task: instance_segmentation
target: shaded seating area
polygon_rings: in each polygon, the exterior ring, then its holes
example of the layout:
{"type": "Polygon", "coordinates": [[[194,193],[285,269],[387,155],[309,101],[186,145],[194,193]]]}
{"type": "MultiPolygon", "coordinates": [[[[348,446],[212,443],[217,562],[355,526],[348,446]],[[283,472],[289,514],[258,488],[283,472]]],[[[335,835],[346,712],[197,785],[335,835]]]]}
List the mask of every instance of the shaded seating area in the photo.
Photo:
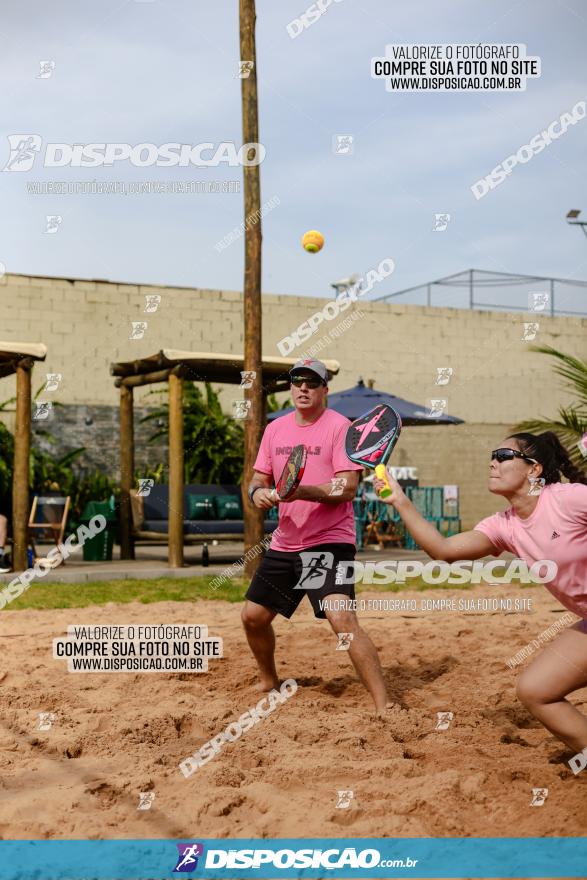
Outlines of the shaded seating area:
{"type": "MultiPolygon", "coordinates": [[[[158,540],[160,533],[168,539],[168,563],[171,568],[180,568],[184,562],[186,500],[184,485],[183,380],[243,386],[244,357],[227,354],[215,354],[168,349],[163,349],[153,355],[131,361],[111,363],[110,372],[115,378],[115,386],[120,389],[120,460],[121,482],[120,521],[121,559],[134,559],[134,543],[137,537],[132,517],[131,502],[134,477],[134,388],[167,382],[169,390],[169,484],[166,497],[156,495],[163,506],[167,505],[167,531],[155,532],[158,540]]],[[[262,381],[263,410],[265,417],[267,396],[280,391],[289,391],[289,371],[298,358],[263,357],[256,381],[262,381]]],[[[210,534],[197,521],[188,519],[192,523],[192,540],[204,544],[210,539],[210,534]]],[[[258,514],[257,510],[243,503],[243,523],[258,514]]],[[[325,364],[331,376],[339,372],[340,367],[337,361],[327,360],[325,364]]],[[[144,514],[153,508],[145,507],[146,495],[143,503],[143,520],[153,524],[159,520],[144,514]]],[[[244,397],[242,390],[238,396],[244,397]]]]}
{"type": "MultiPolygon", "coordinates": [[[[244,517],[240,486],[233,484],[189,484],[184,486],[183,505],[183,544],[202,544],[202,565],[209,565],[208,544],[214,542],[232,542],[242,540],[244,532],[244,517]]],[[[169,527],[169,486],[157,483],[150,490],[148,495],[139,495],[135,489],[131,490],[131,501],[133,526],[132,536],[135,543],[156,541],[167,542],[169,527]]],[[[277,526],[276,519],[266,519],[264,523],[264,534],[271,534],[277,526]]]]}

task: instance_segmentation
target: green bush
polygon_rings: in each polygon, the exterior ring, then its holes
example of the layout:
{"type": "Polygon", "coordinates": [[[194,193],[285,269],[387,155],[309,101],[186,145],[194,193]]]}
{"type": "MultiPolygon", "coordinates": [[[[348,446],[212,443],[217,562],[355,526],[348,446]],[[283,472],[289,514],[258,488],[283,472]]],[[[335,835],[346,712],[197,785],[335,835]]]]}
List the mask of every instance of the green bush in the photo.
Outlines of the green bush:
{"type": "MultiPolygon", "coordinates": [[[[194,382],[184,381],[183,386],[184,447],[184,483],[238,483],[242,476],[244,457],[244,431],[240,422],[222,412],[217,393],[208,382],[203,393],[194,382]]],[[[168,413],[167,388],[150,392],[155,395],[162,395],[164,399],[161,405],[144,417],[142,421],[162,420],[164,425],[149,438],[150,443],[163,437],[168,438],[168,413]]]]}

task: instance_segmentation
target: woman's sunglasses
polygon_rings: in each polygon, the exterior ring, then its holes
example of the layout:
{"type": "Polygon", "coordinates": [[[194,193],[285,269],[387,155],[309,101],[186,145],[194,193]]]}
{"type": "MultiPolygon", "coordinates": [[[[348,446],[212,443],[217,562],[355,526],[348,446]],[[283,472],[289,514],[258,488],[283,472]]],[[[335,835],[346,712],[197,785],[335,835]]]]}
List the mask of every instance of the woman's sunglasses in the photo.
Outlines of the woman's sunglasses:
{"type": "Polygon", "coordinates": [[[317,378],[308,378],[304,376],[297,376],[293,377],[290,377],[291,384],[300,389],[304,383],[308,389],[316,389],[321,386],[325,384],[321,379],[317,378]]]}
{"type": "Polygon", "coordinates": [[[538,463],[536,459],[531,458],[516,450],[509,448],[500,448],[491,452],[491,460],[496,460],[500,463],[516,458],[520,458],[531,463],[538,463]]]}

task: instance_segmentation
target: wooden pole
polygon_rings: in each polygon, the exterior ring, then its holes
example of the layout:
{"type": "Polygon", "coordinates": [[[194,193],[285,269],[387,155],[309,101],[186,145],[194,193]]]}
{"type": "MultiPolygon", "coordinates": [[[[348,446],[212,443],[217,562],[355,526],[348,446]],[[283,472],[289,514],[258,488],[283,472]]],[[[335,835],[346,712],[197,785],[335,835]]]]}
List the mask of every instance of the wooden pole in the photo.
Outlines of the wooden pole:
{"type": "Polygon", "coordinates": [[[18,362],[16,370],[16,415],[13,478],[13,498],[12,502],[13,524],[13,567],[15,571],[24,571],[27,567],[29,496],[29,465],[31,438],[31,362],[24,359],[18,362]]]}
{"type": "MultiPolygon", "coordinates": [[[[244,303],[244,371],[255,370],[256,376],[251,388],[244,391],[245,397],[250,403],[248,417],[244,421],[244,468],[242,484],[244,521],[245,577],[251,577],[260,561],[257,555],[252,559],[246,559],[247,552],[262,540],[264,533],[264,512],[249,504],[246,492],[252,476],[254,463],[262,435],[262,355],[261,252],[262,238],[261,217],[260,180],[259,165],[243,165],[244,189],[245,262],[243,299],[244,303]]],[[[239,0],[240,36],[240,62],[252,62],[251,70],[241,80],[243,144],[257,144],[259,140],[256,49],[255,42],[255,25],[256,19],[255,0],[239,0]]],[[[255,148],[248,148],[248,160],[254,159],[255,148]]]]}
{"type": "Polygon", "coordinates": [[[123,385],[120,389],[120,472],[121,488],[120,521],[121,559],[135,559],[134,542],[132,538],[132,520],[130,498],[130,491],[133,485],[134,477],[134,426],[133,389],[123,385]]]}
{"type": "Polygon", "coordinates": [[[183,379],[178,375],[172,374],[169,378],[169,509],[168,516],[169,528],[168,559],[170,568],[178,568],[183,566],[184,562],[183,532],[184,512],[183,496],[184,492],[184,455],[183,432],[183,379]]]}

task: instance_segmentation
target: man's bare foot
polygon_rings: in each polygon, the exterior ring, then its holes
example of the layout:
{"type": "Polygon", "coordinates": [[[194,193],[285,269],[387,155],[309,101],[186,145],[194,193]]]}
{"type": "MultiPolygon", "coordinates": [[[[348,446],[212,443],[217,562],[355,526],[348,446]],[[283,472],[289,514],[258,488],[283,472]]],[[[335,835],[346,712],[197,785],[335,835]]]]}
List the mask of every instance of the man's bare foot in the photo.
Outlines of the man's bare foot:
{"type": "Polygon", "coordinates": [[[278,691],[280,686],[280,682],[277,677],[273,678],[267,678],[263,677],[259,683],[255,686],[255,690],[261,692],[266,693],[274,689],[278,691]]]}

